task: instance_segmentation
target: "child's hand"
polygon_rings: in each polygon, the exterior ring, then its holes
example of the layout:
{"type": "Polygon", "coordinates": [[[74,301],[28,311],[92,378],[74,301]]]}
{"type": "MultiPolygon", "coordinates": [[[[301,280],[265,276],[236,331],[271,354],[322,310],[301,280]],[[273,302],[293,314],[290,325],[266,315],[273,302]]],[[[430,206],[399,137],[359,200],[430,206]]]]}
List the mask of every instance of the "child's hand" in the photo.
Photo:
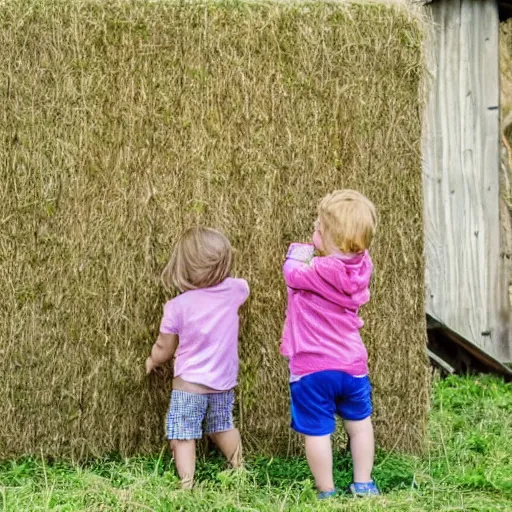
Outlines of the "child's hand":
{"type": "Polygon", "coordinates": [[[152,373],[152,372],[157,366],[154,362],[151,356],[149,356],[146,360],[145,364],[146,370],[146,372],[148,375],[152,373]]]}
{"type": "Polygon", "coordinates": [[[289,248],[286,258],[308,263],[311,261],[314,255],[315,248],[313,244],[292,243],[289,248]]]}

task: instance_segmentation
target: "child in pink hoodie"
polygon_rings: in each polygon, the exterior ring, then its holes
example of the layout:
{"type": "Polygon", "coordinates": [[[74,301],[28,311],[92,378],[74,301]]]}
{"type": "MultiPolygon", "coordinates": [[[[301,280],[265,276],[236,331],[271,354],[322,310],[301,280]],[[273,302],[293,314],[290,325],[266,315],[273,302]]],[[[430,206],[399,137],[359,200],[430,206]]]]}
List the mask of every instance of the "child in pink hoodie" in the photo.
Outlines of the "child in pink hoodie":
{"type": "Polygon", "coordinates": [[[288,292],[288,303],[280,353],[289,360],[290,375],[292,428],[305,436],[306,455],[321,499],[335,495],[332,467],[331,435],[335,429],[335,414],[342,418],[349,437],[354,469],[354,480],[349,489],[354,495],[377,495],[378,491],[371,477],[374,459],[374,439],[371,418],[372,411],[371,388],[368,376],[367,353],[359,332],[363,322],[358,315],[359,308],[369,301],[369,285],[373,267],[368,251],[376,226],[375,206],[362,194],[351,190],[340,190],[328,195],[320,202],[318,218],[313,236],[313,244],[291,244],[283,269],[288,292]]]}

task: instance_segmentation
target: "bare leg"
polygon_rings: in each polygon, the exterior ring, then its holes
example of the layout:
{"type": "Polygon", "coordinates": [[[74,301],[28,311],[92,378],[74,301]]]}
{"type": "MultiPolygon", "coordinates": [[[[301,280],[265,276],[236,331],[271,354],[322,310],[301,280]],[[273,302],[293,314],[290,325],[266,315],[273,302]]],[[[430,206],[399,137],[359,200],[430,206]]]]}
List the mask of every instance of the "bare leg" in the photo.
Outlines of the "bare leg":
{"type": "Polygon", "coordinates": [[[242,457],[242,448],[240,434],[237,428],[226,431],[215,433],[209,435],[210,439],[215,443],[227,459],[230,464],[233,468],[237,468],[241,466],[243,462],[242,457]]]}
{"type": "Polygon", "coordinates": [[[372,480],[371,476],[373,467],[375,450],[373,428],[370,417],[360,421],[353,421],[345,420],[344,423],[350,439],[350,449],[353,461],[354,478],[354,482],[362,483],[366,483],[372,480]]]}
{"type": "Polygon", "coordinates": [[[190,489],[193,487],[196,459],[196,445],[195,440],[173,440],[170,444],[174,457],[176,468],[181,481],[181,485],[182,489],[190,489]]]}
{"type": "Polygon", "coordinates": [[[315,479],[316,486],[319,492],[334,491],[333,470],[331,436],[327,435],[325,436],[305,436],[305,440],[306,456],[312,473],[315,479]]]}

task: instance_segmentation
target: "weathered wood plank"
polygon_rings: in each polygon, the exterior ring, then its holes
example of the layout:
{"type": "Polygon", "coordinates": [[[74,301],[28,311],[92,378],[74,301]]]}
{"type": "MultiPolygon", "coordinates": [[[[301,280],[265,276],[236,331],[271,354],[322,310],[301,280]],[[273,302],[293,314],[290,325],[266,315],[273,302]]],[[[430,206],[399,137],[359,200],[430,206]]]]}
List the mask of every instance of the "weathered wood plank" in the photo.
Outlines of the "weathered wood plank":
{"type": "Polygon", "coordinates": [[[430,359],[433,363],[439,367],[448,374],[452,374],[456,371],[455,370],[450,364],[445,361],[439,356],[435,354],[435,353],[428,349],[427,348],[427,353],[430,359]]]}
{"type": "Polygon", "coordinates": [[[427,312],[459,335],[500,360],[511,360],[506,321],[503,317],[503,296],[500,292],[499,155],[499,24],[496,0],[442,0],[429,6],[435,24],[427,42],[428,65],[432,80],[426,109],[423,146],[424,162],[424,193],[426,252],[426,288],[427,312]]]}

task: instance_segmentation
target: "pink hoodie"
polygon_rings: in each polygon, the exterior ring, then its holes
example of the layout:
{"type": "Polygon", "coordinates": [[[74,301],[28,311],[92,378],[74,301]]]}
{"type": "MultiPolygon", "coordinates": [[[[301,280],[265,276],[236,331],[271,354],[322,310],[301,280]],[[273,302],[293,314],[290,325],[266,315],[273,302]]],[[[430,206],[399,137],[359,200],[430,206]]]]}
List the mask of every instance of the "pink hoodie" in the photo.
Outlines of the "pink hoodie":
{"type": "Polygon", "coordinates": [[[282,355],[289,359],[290,372],[294,376],[301,376],[325,370],[340,370],[354,376],[362,376],[368,373],[368,357],[359,332],[364,323],[358,316],[358,309],[370,300],[369,287],[373,266],[368,252],[353,256],[334,255],[314,258],[308,264],[306,254],[313,255],[314,246],[307,244],[291,244],[283,269],[283,273],[288,291],[288,303],[285,323],[280,350],[282,355]]]}

